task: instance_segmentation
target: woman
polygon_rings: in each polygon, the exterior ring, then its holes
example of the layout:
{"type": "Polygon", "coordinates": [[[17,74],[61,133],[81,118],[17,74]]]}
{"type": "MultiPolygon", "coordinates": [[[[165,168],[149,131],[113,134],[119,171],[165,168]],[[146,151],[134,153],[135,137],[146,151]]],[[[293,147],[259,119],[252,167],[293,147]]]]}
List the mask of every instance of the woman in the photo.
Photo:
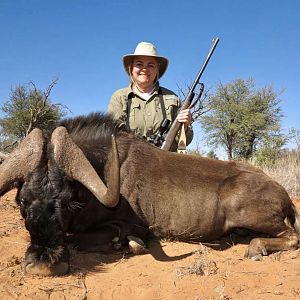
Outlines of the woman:
{"type": "MultiPolygon", "coordinates": [[[[153,135],[157,133],[163,120],[167,118],[172,122],[176,119],[184,125],[187,137],[187,144],[191,142],[193,134],[191,126],[192,117],[189,109],[182,110],[178,113],[181,104],[179,99],[175,93],[159,85],[159,80],[165,72],[168,66],[168,59],[157,54],[157,50],[153,44],[146,42],[140,42],[136,48],[134,54],[128,54],[123,57],[123,64],[125,69],[131,80],[130,85],[113,93],[108,108],[108,112],[112,114],[115,118],[120,119],[126,122],[127,126],[133,133],[150,141],[153,135]]],[[[171,151],[177,150],[176,143],[173,144],[171,151]]]]}

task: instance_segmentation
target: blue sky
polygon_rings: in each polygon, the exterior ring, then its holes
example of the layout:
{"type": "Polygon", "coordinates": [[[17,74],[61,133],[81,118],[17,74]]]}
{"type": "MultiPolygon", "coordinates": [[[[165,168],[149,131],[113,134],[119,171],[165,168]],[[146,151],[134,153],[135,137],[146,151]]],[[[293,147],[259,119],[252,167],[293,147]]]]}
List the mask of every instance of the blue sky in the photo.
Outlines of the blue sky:
{"type": "Polygon", "coordinates": [[[219,36],[220,42],[202,78],[207,88],[213,88],[219,81],[225,84],[239,78],[245,79],[254,78],[258,88],[271,84],[276,91],[285,90],[281,97],[282,101],[281,105],[285,116],[282,123],[284,131],[293,128],[300,129],[299,107],[300,83],[300,34],[300,1],[257,0],[247,1],[238,0],[182,1],[107,0],[54,0],[50,1],[30,0],[0,0],[0,106],[9,98],[10,90],[18,85],[32,81],[41,89],[46,89],[52,79],[58,77],[59,81],[51,93],[51,98],[54,103],[62,103],[70,109],[69,116],[98,111],[106,111],[110,96],[117,89],[128,85],[128,79],[122,67],[122,55],[133,52],[137,43],[141,41],[148,41],[156,44],[160,54],[169,58],[169,68],[160,83],[178,93],[178,86],[191,85],[208,52],[213,37],[219,36]]]}

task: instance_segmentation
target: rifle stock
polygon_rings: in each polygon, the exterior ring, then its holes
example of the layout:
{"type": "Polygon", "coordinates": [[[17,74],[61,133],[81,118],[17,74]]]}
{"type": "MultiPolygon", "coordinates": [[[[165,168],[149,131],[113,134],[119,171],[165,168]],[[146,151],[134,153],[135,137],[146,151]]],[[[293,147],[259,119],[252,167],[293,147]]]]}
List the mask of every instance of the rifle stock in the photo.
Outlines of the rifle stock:
{"type": "MultiPolygon", "coordinates": [[[[190,108],[191,105],[195,95],[195,89],[205,69],[207,64],[217,45],[219,41],[219,37],[217,37],[213,39],[211,48],[196,78],[193,83],[192,87],[190,88],[188,93],[181,107],[181,111],[185,109],[190,108]]],[[[175,119],[168,132],[162,145],[161,149],[168,151],[169,151],[178,132],[182,124],[175,119]]]]}
{"type": "MultiPolygon", "coordinates": [[[[161,147],[161,149],[168,151],[169,151],[178,132],[179,131],[182,124],[175,119],[170,128],[161,147]]],[[[189,106],[187,103],[188,102],[184,102],[181,109],[185,109],[190,107],[189,106]]]]}

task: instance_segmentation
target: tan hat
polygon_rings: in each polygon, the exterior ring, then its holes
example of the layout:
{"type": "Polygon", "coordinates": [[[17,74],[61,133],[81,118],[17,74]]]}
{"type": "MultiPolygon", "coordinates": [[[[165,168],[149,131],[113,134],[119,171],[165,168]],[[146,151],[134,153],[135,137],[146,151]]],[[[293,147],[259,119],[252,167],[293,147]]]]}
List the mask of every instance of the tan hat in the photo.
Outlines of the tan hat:
{"type": "Polygon", "coordinates": [[[128,74],[130,76],[129,72],[129,68],[132,63],[134,58],[138,56],[147,56],[154,57],[158,60],[159,64],[159,78],[161,78],[165,72],[168,66],[168,59],[164,57],[158,55],[156,48],[153,44],[146,42],[140,42],[137,46],[135,50],[134,54],[128,54],[124,56],[123,57],[123,63],[125,70],[128,74]]]}

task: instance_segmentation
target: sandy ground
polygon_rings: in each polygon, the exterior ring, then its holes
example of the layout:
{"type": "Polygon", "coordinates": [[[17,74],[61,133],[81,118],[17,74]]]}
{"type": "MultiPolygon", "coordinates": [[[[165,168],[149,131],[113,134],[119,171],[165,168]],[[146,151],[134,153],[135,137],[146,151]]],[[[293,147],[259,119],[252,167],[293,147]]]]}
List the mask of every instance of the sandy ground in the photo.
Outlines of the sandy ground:
{"type": "MultiPolygon", "coordinates": [[[[142,256],[132,256],[126,253],[105,251],[88,253],[76,252],[72,253],[70,274],[60,277],[44,277],[32,276],[24,274],[22,265],[25,251],[29,241],[29,237],[14,200],[14,190],[0,198],[0,299],[49,299],[53,300],[68,299],[140,299],[152,299],[156,300],[179,299],[192,300],[212,299],[300,299],[300,256],[297,251],[290,251],[274,254],[259,262],[244,259],[244,253],[247,246],[248,240],[232,236],[224,238],[215,245],[192,244],[168,241],[153,242],[150,247],[150,253],[142,256]]],[[[300,200],[295,201],[300,211],[300,200]]]]}

